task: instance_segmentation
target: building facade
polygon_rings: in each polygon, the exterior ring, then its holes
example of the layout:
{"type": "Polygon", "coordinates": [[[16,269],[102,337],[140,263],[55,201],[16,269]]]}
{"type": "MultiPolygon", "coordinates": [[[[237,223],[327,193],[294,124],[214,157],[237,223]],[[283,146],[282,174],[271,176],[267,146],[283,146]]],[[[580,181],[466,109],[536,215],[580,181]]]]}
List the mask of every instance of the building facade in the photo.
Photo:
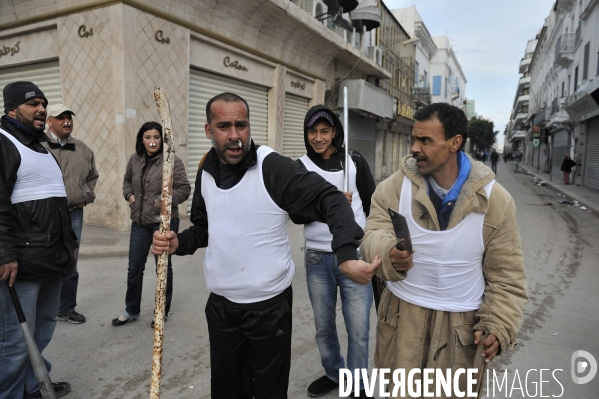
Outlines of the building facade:
{"type": "MultiPolygon", "coordinates": [[[[303,138],[303,118],[309,106],[325,102],[327,90],[338,78],[364,80],[371,77],[386,79],[391,76],[381,65],[363,53],[361,48],[335,32],[326,20],[321,21],[306,12],[303,5],[272,0],[171,1],[167,3],[157,0],[48,0],[43,6],[17,1],[3,2],[0,12],[0,87],[13,80],[30,80],[39,85],[51,103],[64,102],[76,112],[74,135],[88,144],[95,153],[100,176],[95,203],[86,208],[85,223],[126,230],[130,225],[128,205],[122,196],[122,183],[126,164],[135,147],[135,136],[140,126],[151,119],[160,122],[153,96],[153,88],[158,86],[164,89],[170,103],[176,152],[188,168],[188,176],[193,185],[200,159],[211,145],[204,132],[206,102],[214,95],[224,91],[233,91],[244,97],[250,105],[252,136],[257,143],[269,145],[282,154],[295,158],[305,153],[303,138]]],[[[190,200],[179,209],[184,216],[190,200]]]]}
{"type": "Polygon", "coordinates": [[[552,178],[558,181],[563,177],[560,168],[566,154],[576,161],[576,168],[571,177],[575,183],[599,190],[599,4],[598,0],[557,0],[536,37],[528,43],[525,57],[520,64],[522,76],[519,83],[511,127],[506,133],[512,145],[522,149],[525,155],[525,162],[551,174],[552,178]],[[529,78],[528,111],[525,118],[518,117],[526,111],[524,107],[517,108],[520,91],[522,80],[529,78]]]}

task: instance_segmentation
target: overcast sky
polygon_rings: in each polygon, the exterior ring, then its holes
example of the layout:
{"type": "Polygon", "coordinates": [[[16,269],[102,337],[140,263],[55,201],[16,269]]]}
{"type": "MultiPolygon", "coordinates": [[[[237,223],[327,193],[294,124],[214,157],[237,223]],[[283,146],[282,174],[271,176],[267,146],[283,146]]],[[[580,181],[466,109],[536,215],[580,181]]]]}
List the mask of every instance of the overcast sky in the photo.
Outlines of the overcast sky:
{"type": "Polygon", "coordinates": [[[478,115],[490,118],[499,132],[497,136],[498,142],[503,145],[503,133],[510,116],[520,75],[518,71],[520,62],[523,57],[527,41],[533,39],[541,28],[554,3],[552,0],[382,0],[389,9],[415,6],[432,36],[448,36],[467,80],[466,97],[475,101],[475,110],[478,115]]]}

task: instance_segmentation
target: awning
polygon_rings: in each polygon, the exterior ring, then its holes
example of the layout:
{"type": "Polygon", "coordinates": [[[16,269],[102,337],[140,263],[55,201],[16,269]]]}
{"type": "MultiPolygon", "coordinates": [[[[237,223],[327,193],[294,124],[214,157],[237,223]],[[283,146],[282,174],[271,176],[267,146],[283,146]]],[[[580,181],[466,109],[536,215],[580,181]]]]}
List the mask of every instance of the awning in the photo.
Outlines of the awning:
{"type": "Polygon", "coordinates": [[[377,5],[376,0],[362,0],[356,9],[350,13],[350,17],[354,26],[358,31],[362,32],[364,26],[367,31],[377,28],[381,25],[381,12],[377,5]]]}
{"type": "Polygon", "coordinates": [[[510,140],[510,142],[520,141],[526,137],[526,132],[522,130],[517,130],[519,131],[516,131],[510,140]]]}
{"type": "Polygon", "coordinates": [[[573,121],[580,121],[588,119],[599,114],[599,79],[595,79],[586,83],[577,91],[566,99],[565,108],[568,114],[573,121]]]}
{"type": "Polygon", "coordinates": [[[343,90],[346,86],[348,90],[348,108],[357,112],[364,111],[380,117],[389,119],[393,118],[395,114],[393,98],[384,91],[370,84],[362,79],[346,79],[340,83],[337,107],[343,109],[343,90]]]}

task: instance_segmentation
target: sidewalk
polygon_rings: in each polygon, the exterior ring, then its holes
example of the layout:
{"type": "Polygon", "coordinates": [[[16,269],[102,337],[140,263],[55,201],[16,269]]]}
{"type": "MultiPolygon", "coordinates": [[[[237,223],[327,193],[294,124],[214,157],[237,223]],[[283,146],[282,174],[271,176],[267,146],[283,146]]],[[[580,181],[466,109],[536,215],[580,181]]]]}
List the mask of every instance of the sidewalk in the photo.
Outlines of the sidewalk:
{"type": "MultiPolygon", "coordinates": [[[[580,185],[580,182],[567,185],[563,184],[563,179],[553,176],[551,181],[549,173],[536,173],[536,167],[519,163],[518,168],[519,172],[528,173],[531,177],[531,184],[533,177],[537,177],[546,184],[546,186],[551,188],[560,193],[566,196],[563,200],[571,200],[578,201],[580,205],[584,206],[596,215],[599,216],[599,191],[594,190],[580,185]]],[[[511,169],[515,170],[516,166],[516,162],[510,161],[511,169]]]]}
{"type": "MultiPolygon", "coordinates": [[[[79,258],[84,259],[108,257],[128,257],[129,245],[130,231],[122,231],[103,227],[84,225],[82,235],[82,242],[79,251],[79,258]]],[[[191,223],[188,218],[180,220],[180,231],[189,227],[191,223]]]]}
{"type": "MultiPolygon", "coordinates": [[[[95,226],[84,225],[80,250],[79,255],[81,259],[108,257],[128,257],[130,232],[95,226]]],[[[545,182],[546,186],[566,196],[563,200],[573,200],[577,201],[599,217],[599,192],[577,184],[569,185],[564,185],[561,179],[554,178],[550,182],[550,177],[548,173],[536,173],[536,168],[519,162],[518,169],[520,173],[528,173],[532,184],[532,180],[535,176],[545,182]]],[[[182,219],[180,225],[180,232],[190,226],[190,219],[182,219]]],[[[516,163],[511,161],[506,165],[501,165],[507,167],[513,172],[516,167],[516,163]]]]}

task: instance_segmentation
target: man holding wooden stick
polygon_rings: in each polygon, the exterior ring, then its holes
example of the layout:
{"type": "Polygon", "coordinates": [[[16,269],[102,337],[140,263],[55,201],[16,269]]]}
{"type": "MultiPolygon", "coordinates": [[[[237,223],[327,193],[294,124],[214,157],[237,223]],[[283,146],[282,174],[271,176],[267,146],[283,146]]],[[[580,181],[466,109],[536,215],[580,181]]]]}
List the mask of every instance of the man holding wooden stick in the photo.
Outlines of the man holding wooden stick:
{"type": "Polygon", "coordinates": [[[211,398],[232,399],[250,397],[269,399],[286,398],[289,378],[291,347],[292,280],[295,269],[291,256],[287,228],[288,217],[298,224],[316,221],[327,223],[333,235],[332,248],[338,258],[341,270],[357,283],[368,284],[381,259],[375,258],[371,265],[357,259],[356,253],[363,231],[354,221],[353,212],[344,195],[335,187],[291,159],[281,156],[268,147],[256,145],[251,139],[248,104],[244,99],[232,93],[221,93],[207,103],[205,131],[213,146],[201,166],[196,179],[191,214],[192,227],[178,234],[170,232],[165,236],[158,231],[154,235],[152,253],[158,254],[166,250],[177,255],[191,255],[197,248],[207,247],[204,262],[204,272],[210,295],[206,307],[211,353],[211,398]]]}

